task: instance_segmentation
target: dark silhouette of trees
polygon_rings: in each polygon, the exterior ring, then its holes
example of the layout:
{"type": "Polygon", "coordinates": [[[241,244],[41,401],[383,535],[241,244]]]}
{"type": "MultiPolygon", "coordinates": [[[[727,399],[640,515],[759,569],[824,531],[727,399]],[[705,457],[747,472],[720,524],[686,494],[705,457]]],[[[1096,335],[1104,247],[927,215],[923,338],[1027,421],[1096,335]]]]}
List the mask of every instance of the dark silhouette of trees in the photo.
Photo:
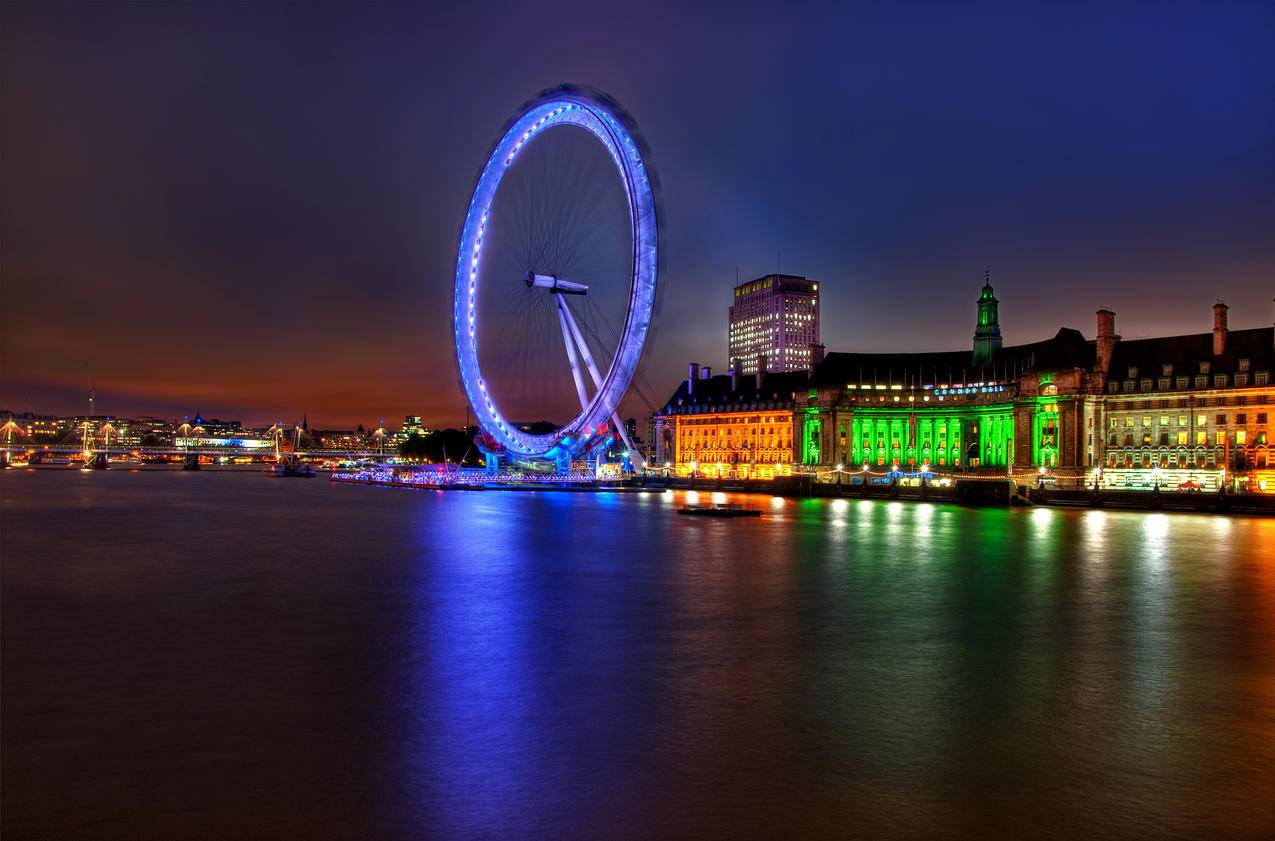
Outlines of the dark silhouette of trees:
{"type": "Polygon", "coordinates": [[[446,460],[450,465],[462,463],[466,466],[481,466],[483,462],[482,454],[473,444],[474,428],[466,430],[451,428],[436,431],[424,436],[413,432],[398,447],[398,454],[407,459],[437,463],[442,463],[446,460]]]}

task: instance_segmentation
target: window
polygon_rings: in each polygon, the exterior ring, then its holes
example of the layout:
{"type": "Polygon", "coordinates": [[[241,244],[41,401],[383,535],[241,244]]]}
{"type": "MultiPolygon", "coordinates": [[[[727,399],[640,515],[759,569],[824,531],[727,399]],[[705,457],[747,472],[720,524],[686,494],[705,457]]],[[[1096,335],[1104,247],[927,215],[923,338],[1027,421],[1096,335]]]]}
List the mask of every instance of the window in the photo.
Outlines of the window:
{"type": "Polygon", "coordinates": [[[1208,377],[1205,375],[1198,375],[1195,379],[1195,388],[1206,388],[1208,384],[1208,377]]]}
{"type": "Polygon", "coordinates": [[[1135,367],[1128,367],[1127,377],[1130,379],[1136,379],[1138,375],[1138,369],[1135,367]]]}
{"type": "Polygon", "coordinates": [[[1177,421],[1177,425],[1180,427],[1185,427],[1189,425],[1189,417],[1186,415],[1179,415],[1177,421]]]}
{"type": "Polygon", "coordinates": [[[1151,389],[1152,380],[1148,378],[1140,380],[1140,389],[1143,391],[1150,391],[1151,389]]]}
{"type": "Polygon", "coordinates": [[[1189,378],[1184,376],[1180,376],[1176,378],[1176,389],[1184,389],[1188,388],[1189,382],[1189,378]]]}
{"type": "Polygon", "coordinates": [[[1238,430],[1235,434],[1236,445],[1244,445],[1246,442],[1246,430],[1238,430]]]}
{"type": "Polygon", "coordinates": [[[1234,377],[1234,385],[1237,387],[1245,387],[1248,383],[1248,373],[1237,373],[1234,377]]]}
{"type": "Polygon", "coordinates": [[[1172,370],[1173,366],[1170,364],[1163,364],[1162,367],[1162,376],[1168,377],[1172,375],[1172,370]]]}
{"type": "Polygon", "coordinates": [[[1159,419],[1159,425],[1162,427],[1168,427],[1170,424],[1170,418],[1167,416],[1161,416],[1159,419]]]}
{"type": "Polygon", "coordinates": [[[1116,393],[1119,388],[1119,383],[1113,380],[1108,382],[1108,393],[1116,393]]]}
{"type": "Polygon", "coordinates": [[[1225,445],[1226,441],[1226,432],[1218,430],[1216,434],[1216,443],[1219,447],[1225,445]]]}
{"type": "Polygon", "coordinates": [[[1123,388],[1124,392],[1132,392],[1134,389],[1135,381],[1131,379],[1124,381],[1123,388]]]}
{"type": "Polygon", "coordinates": [[[1202,446],[1207,444],[1207,432],[1202,430],[1197,432],[1196,439],[1196,444],[1202,446]]]}
{"type": "Polygon", "coordinates": [[[1210,362],[1206,361],[1201,361],[1199,364],[1199,374],[1208,374],[1210,371],[1210,362]]]}
{"type": "Polygon", "coordinates": [[[1220,388],[1225,388],[1227,385],[1227,376],[1224,374],[1219,374],[1215,376],[1215,387],[1220,388]]]}
{"type": "Polygon", "coordinates": [[[1125,424],[1126,428],[1132,428],[1134,425],[1134,418],[1131,416],[1126,416],[1125,420],[1125,424]]]}
{"type": "Polygon", "coordinates": [[[1242,358],[1238,360],[1238,370],[1242,372],[1248,372],[1250,365],[1250,360],[1246,358],[1242,358]]]}
{"type": "Polygon", "coordinates": [[[1150,428],[1152,420],[1150,416],[1142,416],[1142,428],[1150,428]]]}
{"type": "Polygon", "coordinates": [[[1169,390],[1170,386],[1170,378],[1166,377],[1161,377],[1158,382],[1158,390],[1163,391],[1169,390]]]}
{"type": "Polygon", "coordinates": [[[1257,424],[1265,424],[1269,421],[1267,419],[1268,417],[1266,413],[1258,413],[1257,418],[1257,424]]]}
{"type": "Polygon", "coordinates": [[[1255,385],[1262,386],[1267,385],[1269,380],[1269,372],[1261,371],[1255,374],[1254,379],[1255,385]]]}
{"type": "Polygon", "coordinates": [[[1247,417],[1245,413],[1239,413],[1236,417],[1236,424],[1242,425],[1247,423],[1247,417]]]}
{"type": "Polygon", "coordinates": [[[1224,414],[1216,414],[1216,425],[1225,425],[1227,422],[1227,416],[1224,414]]]}
{"type": "Polygon", "coordinates": [[[1207,424],[1207,415],[1201,414],[1197,416],[1197,426],[1203,426],[1207,424]]]}
{"type": "Polygon", "coordinates": [[[1186,446],[1188,443],[1188,432],[1184,431],[1179,431],[1177,434],[1177,444],[1180,446],[1186,446]]]}

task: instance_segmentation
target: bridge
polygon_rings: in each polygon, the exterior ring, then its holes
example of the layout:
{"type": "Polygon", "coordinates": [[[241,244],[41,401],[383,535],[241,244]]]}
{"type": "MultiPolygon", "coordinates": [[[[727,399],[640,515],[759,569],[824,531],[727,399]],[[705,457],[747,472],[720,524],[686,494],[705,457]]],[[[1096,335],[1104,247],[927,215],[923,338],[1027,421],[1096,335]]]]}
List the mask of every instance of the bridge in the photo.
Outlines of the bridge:
{"type": "MultiPolygon", "coordinates": [[[[166,457],[183,458],[191,455],[213,457],[245,458],[250,457],[273,461],[275,456],[272,448],[249,448],[233,446],[200,447],[148,446],[127,447],[123,446],[96,446],[89,449],[92,454],[105,453],[111,457],[166,457]]],[[[311,459],[346,459],[359,461],[382,462],[398,455],[393,452],[374,452],[350,450],[303,449],[295,452],[299,456],[311,459]]],[[[0,453],[11,454],[43,453],[53,455],[82,455],[86,450],[79,444],[15,444],[0,444],[0,453]]]]}

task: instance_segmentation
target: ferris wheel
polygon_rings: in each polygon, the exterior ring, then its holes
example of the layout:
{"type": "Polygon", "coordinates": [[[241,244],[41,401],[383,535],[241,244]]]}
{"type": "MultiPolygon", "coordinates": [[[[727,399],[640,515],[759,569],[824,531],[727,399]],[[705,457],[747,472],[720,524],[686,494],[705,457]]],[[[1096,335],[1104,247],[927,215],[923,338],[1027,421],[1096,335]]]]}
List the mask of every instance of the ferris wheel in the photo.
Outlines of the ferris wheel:
{"type": "Polygon", "coordinates": [[[645,466],[619,418],[619,404],[634,381],[651,324],[656,295],[660,232],[656,182],[634,122],[611,97],[587,87],[563,86],[543,92],[516,112],[496,141],[476,182],[460,238],[455,276],[453,322],[455,348],[462,386],[481,428],[479,443],[493,465],[501,459],[549,459],[562,464],[593,454],[619,438],[636,468],[645,466]],[[519,394],[547,392],[559,377],[571,406],[559,407],[560,422],[527,424],[513,412],[530,413],[519,405],[519,394]],[[576,199],[592,193],[579,174],[585,154],[596,157],[596,180],[606,181],[614,213],[596,211],[576,199]],[[606,266],[592,267],[576,253],[595,240],[609,241],[616,256],[606,266]],[[590,147],[563,164],[555,143],[590,147]],[[512,260],[499,259],[499,244],[515,243],[512,260]],[[517,361],[530,355],[540,359],[544,370],[517,361]],[[557,349],[534,353],[526,348],[547,342],[557,349]],[[599,304],[608,298],[614,303],[609,319],[599,304]]]}

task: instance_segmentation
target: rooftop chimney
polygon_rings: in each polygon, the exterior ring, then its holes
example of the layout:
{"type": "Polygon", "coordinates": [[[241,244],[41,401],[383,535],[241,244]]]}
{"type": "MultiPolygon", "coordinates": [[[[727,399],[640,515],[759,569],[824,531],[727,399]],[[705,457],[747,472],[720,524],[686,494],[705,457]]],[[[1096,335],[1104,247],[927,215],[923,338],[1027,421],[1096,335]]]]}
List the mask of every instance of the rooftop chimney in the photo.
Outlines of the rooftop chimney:
{"type": "Polygon", "coordinates": [[[1213,307],[1214,315],[1213,338],[1213,356],[1220,356],[1224,351],[1228,331],[1227,324],[1227,315],[1228,307],[1221,298],[1213,307]]]}
{"type": "Polygon", "coordinates": [[[1115,331],[1115,313],[1109,309],[1103,308],[1097,311],[1096,367],[1105,375],[1109,368],[1114,347],[1119,338],[1115,331]]]}
{"type": "Polygon", "coordinates": [[[687,385],[688,395],[693,394],[694,384],[695,380],[699,378],[699,365],[695,361],[688,364],[688,374],[687,385]]]}
{"type": "Polygon", "coordinates": [[[700,379],[705,380],[709,380],[711,377],[711,370],[712,370],[710,366],[703,366],[700,371],[700,379]]]}
{"type": "Polygon", "coordinates": [[[759,354],[755,379],[756,390],[761,391],[764,379],[767,372],[767,354],[759,354]]]}

